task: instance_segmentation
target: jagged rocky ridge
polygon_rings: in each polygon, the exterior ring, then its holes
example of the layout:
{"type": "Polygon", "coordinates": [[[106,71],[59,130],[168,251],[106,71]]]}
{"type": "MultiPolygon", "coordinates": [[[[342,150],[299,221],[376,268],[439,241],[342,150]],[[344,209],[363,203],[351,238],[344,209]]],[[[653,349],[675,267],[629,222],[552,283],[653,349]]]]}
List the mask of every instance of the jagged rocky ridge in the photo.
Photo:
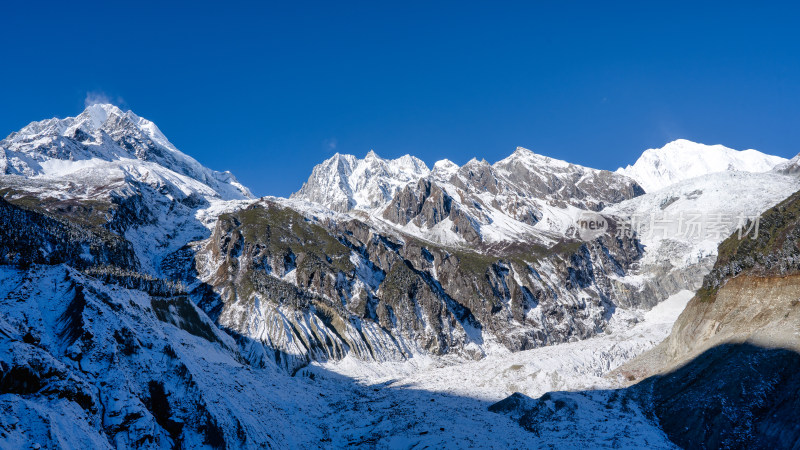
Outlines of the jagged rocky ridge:
{"type": "Polygon", "coordinates": [[[632,179],[610,172],[591,169],[539,155],[520,147],[509,157],[491,165],[484,160],[473,159],[461,168],[448,161],[439,161],[431,172],[421,161],[409,156],[393,160],[383,160],[371,151],[364,160],[338,154],[314,168],[311,177],[292,198],[320,204],[340,212],[365,211],[402,228],[404,232],[443,244],[461,244],[472,245],[510,240],[532,240],[534,236],[553,232],[562,237],[574,224],[571,216],[582,210],[597,211],[608,205],[643,194],[643,190],[632,179]]]}

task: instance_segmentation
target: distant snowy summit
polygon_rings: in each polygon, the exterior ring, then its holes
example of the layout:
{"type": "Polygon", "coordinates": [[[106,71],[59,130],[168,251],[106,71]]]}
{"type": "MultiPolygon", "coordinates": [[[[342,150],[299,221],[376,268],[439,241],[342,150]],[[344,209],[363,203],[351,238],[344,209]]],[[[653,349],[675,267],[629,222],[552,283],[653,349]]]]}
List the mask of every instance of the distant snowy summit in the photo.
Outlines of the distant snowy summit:
{"type": "Polygon", "coordinates": [[[660,149],[647,149],[634,164],[617,170],[617,173],[627,176],[635,180],[648,192],[656,191],[681,181],[713,173],[728,171],[766,172],[788,161],[784,158],[767,154],[751,149],[739,151],[720,145],[706,145],[682,139],[668,143],[660,149]]]}
{"type": "Polygon", "coordinates": [[[186,195],[194,194],[225,199],[242,199],[252,197],[250,191],[238,182],[230,172],[219,172],[206,168],[193,158],[181,152],[170,142],[153,122],[110,104],[93,104],[76,117],[54,118],[31,123],[0,141],[0,176],[15,176],[27,179],[70,182],[80,180],[83,185],[107,186],[119,180],[134,180],[156,185],[170,185],[186,195]]]}
{"type": "Polygon", "coordinates": [[[519,146],[510,156],[493,164],[474,158],[461,167],[447,159],[437,162],[431,171],[421,160],[408,155],[392,160],[379,158],[372,150],[364,159],[337,154],[315,167],[309,179],[291,198],[317,204],[342,213],[357,211],[365,212],[378,221],[391,223],[408,234],[446,244],[517,242],[526,239],[550,239],[543,236],[549,232],[564,233],[574,224],[573,214],[585,210],[599,211],[605,206],[643,194],[644,190],[630,178],[613,172],[593,169],[540,155],[519,146]]]}
{"type": "Polygon", "coordinates": [[[346,212],[354,209],[369,210],[385,204],[404,186],[430,174],[430,171],[423,161],[409,154],[393,160],[380,158],[374,151],[370,151],[362,160],[352,155],[343,155],[338,153],[314,168],[308,180],[297,193],[293,194],[292,198],[305,200],[326,206],[335,211],[346,212]]]}
{"type": "Polygon", "coordinates": [[[610,172],[589,168],[544,156],[520,147],[510,156],[494,164],[473,159],[461,167],[449,160],[437,161],[431,170],[419,159],[409,155],[396,159],[382,159],[372,150],[362,159],[349,155],[337,154],[315,167],[308,180],[291,198],[313,202],[340,212],[355,210],[373,211],[386,205],[407,185],[426,178],[440,184],[449,183],[460,185],[458,179],[468,179],[472,183],[502,184],[502,181],[511,181],[520,191],[550,199],[559,192],[566,195],[558,200],[569,202],[582,198],[582,193],[572,192],[571,184],[590,185],[589,181],[599,178],[603,181],[596,184],[603,193],[591,192],[589,197],[598,197],[604,203],[609,203],[608,193],[615,189],[630,189],[630,183],[634,183],[646,192],[653,192],[682,181],[714,173],[733,171],[760,173],[775,170],[789,173],[800,172],[800,156],[791,161],[751,149],[739,151],[720,145],[706,145],[680,139],[666,144],[663,148],[646,150],[633,165],[610,172]],[[475,180],[475,175],[482,172],[488,174],[488,179],[475,180]]]}

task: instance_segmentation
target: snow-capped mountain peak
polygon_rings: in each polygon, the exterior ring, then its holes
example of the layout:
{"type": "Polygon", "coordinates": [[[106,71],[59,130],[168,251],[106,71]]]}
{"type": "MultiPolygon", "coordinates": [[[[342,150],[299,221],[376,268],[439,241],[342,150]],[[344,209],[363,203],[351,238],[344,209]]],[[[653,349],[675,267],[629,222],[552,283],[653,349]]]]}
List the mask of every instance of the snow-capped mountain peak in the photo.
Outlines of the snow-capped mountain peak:
{"type": "Polygon", "coordinates": [[[116,106],[111,104],[93,104],[95,105],[88,106],[76,119],[74,126],[79,125],[85,125],[89,131],[94,131],[100,128],[107,120],[110,115],[123,116],[124,113],[116,106]]]}
{"type": "Polygon", "coordinates": [[[454,175],[458,172],[459,166],[450,160],[448,159],[443,159],[435,163],[431,171],[431,175],[437,180],[442,181],[447,181],[454,175]]]}
{"type": "Polygon", "coordinates": [[[777,156],[768,155],[753,149],[739,151],[720,145],[706,145],[683,139],[679,139],[666,144],[663,148],[646,150],[634,164],[617,170],[618,173],[625,175],[634,179],[648,192],[656,191],[680,181],[717,172],[730,171],[766,172],[787,160],[777,156]]]}
{"type": "Polygon", "coordinates": [[[581,170],[595,170],[561,160],[538,154],[524,147],[517,147],[515,151],[509,156],[495,163],[494,167],[501,170],[515,164],[521,164],[531,169],[537,168],[537,170],[550,169],[560,171],[564,169],[573,168],[581,170]]]}
{"type": "Polygon", "coordinates": [[[124,111],[112,104],[98,104],[89,105],[80,115],[76,116],[72,124],[61,134],[67,136],[74,134],[75,130],[80,129],[90,134],[98,130],[111,131],[115,128],[118,128],[120,123],[129,124],[152,140],[157,144],[167,149],[177,152],[177,148],[173,145],[153,122],[136,115],[132,110],[124,111]]]}
{"type": "Polygon", "coordinates": [[[299,191],[291,197],[324,205],[334,210],[342,212],[353,210],[371,210],[385,204],[404,186],[430,174],[430,171],[424,162],[408,154],[396,159],[383,159],[372,150],[361,160],[352,155],[344,155],[337,153],[314,168],[308,180],[299,191]]]}
{"type": "Polygon", "coordinates": [[[170,184],[187,195],[195,193],[205,196],[227,199],[239,199],[252,197],[248,189],[237,182],[230,173],[213,171],[201,165],[198,161],[176,149],[153,122],[110,104],[93,104],[76,116],[62,119],[54,118],[32,123],[0,141],[0,175],[14,175],[32,179],[60,179],[80,177],[82,182],[100,186],[109,186],[121,179],[133,179],[161,185],[170,184]]]}

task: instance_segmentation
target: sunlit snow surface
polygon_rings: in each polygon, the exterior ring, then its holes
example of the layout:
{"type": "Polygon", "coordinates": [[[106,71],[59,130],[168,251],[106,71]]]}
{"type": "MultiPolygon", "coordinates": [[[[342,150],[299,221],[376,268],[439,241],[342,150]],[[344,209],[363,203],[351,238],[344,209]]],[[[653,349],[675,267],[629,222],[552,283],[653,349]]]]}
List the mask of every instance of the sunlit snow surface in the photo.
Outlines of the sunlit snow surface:
{"type": "Polygon", "coordinates": [[[681,181],[710,174],[728,171],[753,172],[767,172],[779,164],[787,162],[785,158],[766,154],[752,149],[739,151],[719,145],[706,145],[679,138],[659,149],[647,149],[634,164],[617,170],[617,172],[634,179],[649,193],[653,192],[681,181]]]}

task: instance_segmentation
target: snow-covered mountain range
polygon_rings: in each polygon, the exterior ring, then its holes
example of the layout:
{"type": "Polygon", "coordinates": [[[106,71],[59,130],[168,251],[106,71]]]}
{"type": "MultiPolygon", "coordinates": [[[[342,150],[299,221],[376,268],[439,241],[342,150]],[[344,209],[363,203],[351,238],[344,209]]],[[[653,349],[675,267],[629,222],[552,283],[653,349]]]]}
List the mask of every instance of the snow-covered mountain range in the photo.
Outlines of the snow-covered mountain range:
{"type": "MultiPolygon", "coordinates": [[[[603,375],[659,342],[682,305],[713,267],[719,244],[739,226],[734,218],[753,218],[800,188],[793,161],[760,153],[677,141],[644,153],[635,164],[612,173],[545,157],[521,147],[494,165],[474,158],[462,166],[443,159],[429,168],[413,155],[387,161],[371,151],[364,159],[337,154],[313,168],[310,178],[292,198],[256,198],[229,173],[210,170],[174,147],[154,123],[111,105],[93,105],[75,117],[34,122],[0,142],[0,348],[0,446],[251,448],[261,447],[370,446],[384,438],[398,445],[449,445],[473,442],[506,447],[529,437],[515,402],[489,411],[487,405],[518,390],[539,396],[545,389],[615,387],[603,375]],[[456,380],[460,370],[470,370],[470,383],[481,384],[480,366],[493,365],[491,378],[472,399],[469,388],[441,391],[442,380],[456,380]],[[698,235],[682,233],[685,216],[700,213],[706,221],[698,235]],[[579,232],[588,216],[604,227],[588,238],[579,232]],[[454,425],[435,418],[444,412],[461,417],[454,425]],[[668,299],[671,313],[647,313],[668,299]],[[581,357],[557,362],[559,352],[573,352],[581,357]],[[365,409],[394,407],[395,414],[365,409]],[[325,419],[336,410],[342,420],[325,419]]],[[[606,424],[594,429],[562,428],[552,419],[567,410],[536,406],[546,443],[670,447],[671,443],[649,415],[601,393],[579,411],[606,424]],[[616,444],[599,438],[615,434],[616,444]]]]}
{"type": "Polygon", "coordinates": [[[407,155],[395,160],[384,160],[371,151],[362,161],[351,155],[336,155],[315,167],[309,180],[290,198],[318,204],[339,212],[364,211],[376,221],[384,221],[406,233],[442,244],[469,245],[525,240],[552,242],[547,236],[550,231],[562,237],[574,224],[574,216],[585,210],[599,210],[607,205],[642,194],[643,190],[631,179],[606,171],[596,170],[550,158],[519,147],[512,155],[494,164],[474,158],[461,167],[448,160],[438,161],[430,171],[422,161],[407,155]]]}

